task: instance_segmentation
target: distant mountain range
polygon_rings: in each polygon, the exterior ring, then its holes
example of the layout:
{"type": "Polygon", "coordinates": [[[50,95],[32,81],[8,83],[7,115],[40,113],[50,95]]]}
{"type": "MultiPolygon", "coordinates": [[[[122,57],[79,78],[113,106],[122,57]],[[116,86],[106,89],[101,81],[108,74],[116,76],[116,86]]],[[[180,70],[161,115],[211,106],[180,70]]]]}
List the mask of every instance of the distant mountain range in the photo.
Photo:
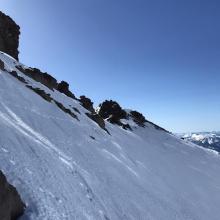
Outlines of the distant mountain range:
{"type": "Polygon", "coordinates": [[[220,153],[220,132],[194,132],[192,133],[188,133],[180,134],[181,138],[187,140],[196,144],[204,147],[210,149],[214,150],[220,153]]]}

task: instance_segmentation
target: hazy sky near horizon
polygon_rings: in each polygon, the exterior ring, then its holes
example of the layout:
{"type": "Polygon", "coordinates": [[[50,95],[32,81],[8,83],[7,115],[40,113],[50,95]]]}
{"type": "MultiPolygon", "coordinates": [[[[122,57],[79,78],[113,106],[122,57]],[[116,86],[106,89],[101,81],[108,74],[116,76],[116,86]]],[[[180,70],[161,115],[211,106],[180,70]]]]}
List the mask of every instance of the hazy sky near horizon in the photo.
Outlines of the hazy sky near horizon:
{"type": "Polygon", "coordinates": [[[1,10],[12,17],[21,27],[20,47],[20,61],[29,66],[36,67],[48,72],[60,80],[66,80],[71,86],[72,91],[78,96],[83,94],[91,98],[96,105],[106,99],[112,99],[117,101],[125,108],[131,108],[140,111],[150,120],[174,132],[205,131],[220,130],[220,0],[214,0],[114,0],[56,0],[0,0],[0,6],[1,10]]]}

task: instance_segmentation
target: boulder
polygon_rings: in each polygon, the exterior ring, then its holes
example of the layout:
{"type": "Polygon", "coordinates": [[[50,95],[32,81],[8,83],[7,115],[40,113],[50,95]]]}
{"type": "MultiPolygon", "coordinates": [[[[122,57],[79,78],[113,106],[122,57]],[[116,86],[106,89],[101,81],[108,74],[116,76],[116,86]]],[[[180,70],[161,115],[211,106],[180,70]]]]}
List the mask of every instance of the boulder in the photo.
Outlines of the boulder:
{"type": "Polygon", "coordinates": [[[69,90],[69,84],[67,82],[63,81],[62,81],[58,84],[57,89],[58,91],[66,95],[71,98],[75,99],[75,97],[73,93],[69,90]]]}
{"type": "Polygon", "coordinates": [[[4,71],[5,68],[4,63],[0,58],[0,70],[4,71]]]}
{"type": "Polygon", "coordinates": [[[0,51],[2,51],[10,55],[16,59],[17,61],[19,52],[18,50],[19,42],[20,28],[11,18],[0,11],[0,51]]]}
{"type": "Polygon", "coordinates": [[[83,95],[82,97],[81,95],[79,100],[82,106],[91,112],[93,112],[94,114],[95,111],[93,107],[93,102],[90,100],[92,99],[90,99],[83,95]]]}
{"type": "Polygon", "coordinates": [[[22,201],[15,187],[11,185],[8,183],[6,178],[2,172],[0,170],[0,219],[3,220],[15,220],[19,218],[24,212],[25,208],[25,204],[22,201]]]}
{"type": "Polygon", "coordinates": [[[117,102],[111,100],[107,100],[105,101],[99,105],[98,113],[103,119],[107,119],[109,121],[114,124],[118,124],[120,123],[120,119],[124,119],[127,118],[127,114],[121,107],[117,102]]]}

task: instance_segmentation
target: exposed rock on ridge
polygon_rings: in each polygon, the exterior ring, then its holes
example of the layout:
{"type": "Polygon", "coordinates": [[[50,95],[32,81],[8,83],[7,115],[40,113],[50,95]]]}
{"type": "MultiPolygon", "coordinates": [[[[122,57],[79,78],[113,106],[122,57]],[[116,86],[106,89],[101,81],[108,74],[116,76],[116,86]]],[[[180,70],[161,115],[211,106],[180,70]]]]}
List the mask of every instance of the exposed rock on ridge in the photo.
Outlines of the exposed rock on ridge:
{"type": "Polygon", "coordinates": [[[93,101],[92,103],[91,99],[87,98],[86,96],[82,95],[79,100],[82,106],[91,112],[94,113],[95,111],[93,107],[93,101]]]}
{"type": "Polygon", "coordinates": [[[59,84],[58,82],[57,89],[57,90],[71,98],[75,99],[75,97],[73,93],[69,90],[69,84],[67,82],[63,81],[62,80],[59,84]]]}
{"type": "Polygon", "coordinates": [[[114,124],[118,124],[120,123],[120,119],[124,119],[128,116],[127,115],[126,113],[117,102],[111,100],[109,101],[107,100],[105,101],[99,105],[98,113],[103,119],[107,119],[109,121],[114,124]]]}
{"type": "Polygon", "coordinates": [[[0,11],[0,51],[2,51],[10,55],[16,59],[17,61],[19,52],[18,50],[19,42],[20,28],[11,18],[0,11]]]}
{"type": "Polygon", "coordinates": [[[53,90],[55,89],[69,97],[75,99],[75,95],[69,90],[69,85],[67,82],[63,81],[62,80],[59,84],[56,79],[49,74],[45,72],[41,72],[39,69],[35,68],[24,68],[23,66],[19,65],[17,65],[16,68],[20,71],[26,75],[30,77],[36,81],[41,83],[46,86],[50,89],[53,90]]]}
{"type": "Polygon", "coordinates": [[[135,123],[142,127],[145,127],[145,122],[147,122],[147,121],[143,115],[137,111],[130,111],[130,114],[135,123]]]}
{"type": "Polygon", "coordinates": [[[4,64],[4,63],[0,58],[0,70],[2,70],[3,71],[5,67],[4,64]]]}
{"type": "MultiPolygon", "coordinates": [[[[91,119],[97,123],[101,128],[107,131],[105,124],[105,120],[106,120],[113,124],[116,124],[122,127],[122,128],[132,130],[131,126],[125,121],[120,119],[127,119],[131,118],[138,126],[145,127],[145,122],[152,124],[155,128],[159,129],[164,130],[164,129],[146,120],[144,116],[140,113],[136,111],[127,112],[116,102],[111,100],[107,100],[100,104],[97,113],[93,106],[93,102],[85,96],[80,96],[79,100],[75,96],[69,89],[69,84],[64,81],[58,82],[54,77],[47,73],[43,72],[36,68],[28,68],[20,64],[15,67],[24,74],[38,82],[39,82],[46,86],[51,90],[56,90],[62,93],[71,98],[75,99],[79,101],[83,107],[89,111],[86,115],[91,119]]],[[[20,29],[18,25],[8,16],[1,12],[0,13],[0,49],[18,60],[18,50],[20,29]]],[[[44,91],[38,88],[34,88],[27,85],[27,87],[31,89],[47,101],[51,102],[53,100],[56,105],[62,110],[77,119],[77,116],[69,109],[65,107],[60,103],[52,99],[50,95],[44,91]]],[[[24,78],[19,75],[15,69],[9,73],[22,82],[27,84],[24,78]]],[[[0,60],[0,69],[4,71],[4,62],[0,60]]]]}

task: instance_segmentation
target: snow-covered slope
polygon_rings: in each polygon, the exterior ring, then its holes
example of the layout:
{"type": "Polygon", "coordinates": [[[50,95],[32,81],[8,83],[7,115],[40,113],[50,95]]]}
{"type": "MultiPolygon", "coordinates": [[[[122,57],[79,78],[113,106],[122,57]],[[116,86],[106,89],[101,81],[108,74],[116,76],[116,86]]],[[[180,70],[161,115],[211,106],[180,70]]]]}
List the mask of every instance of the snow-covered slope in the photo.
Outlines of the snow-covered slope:
{"type": "Polygon", "coordinates": [[[19,72],[15,67],[16,61],[4,54],[0,54],[0,59],[5,62],[6,71],[0,71],[0,169],[4,171],[9,181],[15,185],[27,206],[25,215],[21,220],[87,220],[159,220],[163,219],[172,220],[219,220],[220,216],[220,157],[213,152],[202,149],[193,144],[188,144],[168,133],[157,129],[152,125],[147,123],[145,128],[131,124],[133,131],[125,130],[118,126],[105,122],[110,135],[84,114],[88,111],[82,107],[77,100],[72,99],[57,91],[53,91],[19,72]],[[74,107],[81,112],[77,114],[79,121],[59,109],[54,102],[48,102],[31,90],[22,82],[18,80],[7,72],[15,70],[33,87],[38,87],[45,91],[67,108],[74,107]]]}

